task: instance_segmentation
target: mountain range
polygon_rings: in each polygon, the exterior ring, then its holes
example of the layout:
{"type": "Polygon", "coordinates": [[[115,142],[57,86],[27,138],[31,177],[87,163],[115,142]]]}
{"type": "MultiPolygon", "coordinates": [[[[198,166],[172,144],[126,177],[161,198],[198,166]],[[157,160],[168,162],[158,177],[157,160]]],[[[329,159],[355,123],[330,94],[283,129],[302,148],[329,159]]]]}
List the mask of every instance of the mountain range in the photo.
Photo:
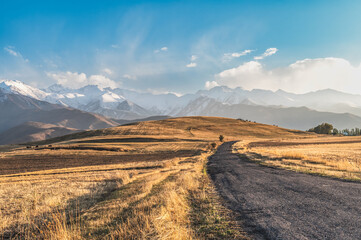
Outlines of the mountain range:
{"type": "Polygon", "coordinates": [[[51,128],[65,128],[52,131],[53,134],[39,134],[35,136],[53,136],[57,132],[64,132],[103,128],[136,121],[155,116],[154,120],[166,116],[176,117],[181,116],[215,116],[246,119],[263,123],[277,125],[288,128],[305,130],[323,122],[328,122],[339,128],[361,127],[361,95],[350,94],[328,89],[302,94],[289,93],[281,90],[275,91],[256,89],[250,91],[240,88],[233,89],[223,86],[215,87],[209,90],[200,90],[195,93],[179,96],[173,93],[161,94],[155,94],[117,88],[113,89],[90,85],[77,89],[72,89],[57,85],[53,85],[45,89],[40,89],[27,85],[20,81],[6,80],[0,80],[0,133],[18,126],[31,128],[34,130],[34,122],[41,133],[46,127],[40,127],[41,124],[52,124],[51,128]]]}

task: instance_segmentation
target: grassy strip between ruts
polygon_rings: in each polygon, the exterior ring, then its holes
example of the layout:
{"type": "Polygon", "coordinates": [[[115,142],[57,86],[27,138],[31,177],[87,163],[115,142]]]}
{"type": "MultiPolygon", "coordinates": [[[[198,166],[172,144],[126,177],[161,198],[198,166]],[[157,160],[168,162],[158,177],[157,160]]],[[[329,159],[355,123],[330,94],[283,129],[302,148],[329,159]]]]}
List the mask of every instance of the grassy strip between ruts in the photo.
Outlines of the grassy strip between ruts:
{"type": "Polygon", "coordinates": [[[204,239],[249,239],[246,234],[240,227],[239,223],[235,219],[235,215],[228,209],[224,206],[222,200],[216,191],[208,175],[207,174],[206,165],[204,165],[202,173],[199,180],[200,184],[200,187],[194,191],[190,193],[191,213],[191,218],[193,227],[197,233],[197,237],[204,239]]]}

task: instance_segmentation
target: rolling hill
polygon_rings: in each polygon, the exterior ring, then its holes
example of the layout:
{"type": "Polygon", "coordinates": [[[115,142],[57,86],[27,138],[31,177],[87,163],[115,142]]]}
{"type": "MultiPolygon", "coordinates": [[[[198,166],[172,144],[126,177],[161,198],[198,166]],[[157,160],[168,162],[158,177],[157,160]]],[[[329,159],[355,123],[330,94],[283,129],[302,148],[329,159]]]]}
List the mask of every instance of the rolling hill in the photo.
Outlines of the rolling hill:
{"type": "Polygon", "coordinates": [[[80,130],[72,128],[61,127],[57,125],[51,124],[47,124],[39,122],[27,122],[14,127],[9,129],[1,133],[0,134],[0,145],[5,144],[14,144],[28,142],[38,141],[50,138],[52,138],[72,133],[80,131],[80,130]]]}
{"type": "Polygon", "coordinates": [[[219,135],[224,135],[227,141],[232,140],[237,140],[257,137],[262,138],[276,138],[299,137],[307,137],[315,135],[306,132],[282,128],[275,126],[251,122],[228,118],[218,117],[180,117],[161,120],[132,123],[116,127],[88,131],[71,134],[35,143],[33,144],[49,144],[53,143],[68,144],[81,143],[85,144],[100,143],[104,142],[108,143],[127,142],[127,139],[134,142],[151,142],[158,139],[167,139],[170,141],[202,141],[209,142],[218,140],[219,135]]]}

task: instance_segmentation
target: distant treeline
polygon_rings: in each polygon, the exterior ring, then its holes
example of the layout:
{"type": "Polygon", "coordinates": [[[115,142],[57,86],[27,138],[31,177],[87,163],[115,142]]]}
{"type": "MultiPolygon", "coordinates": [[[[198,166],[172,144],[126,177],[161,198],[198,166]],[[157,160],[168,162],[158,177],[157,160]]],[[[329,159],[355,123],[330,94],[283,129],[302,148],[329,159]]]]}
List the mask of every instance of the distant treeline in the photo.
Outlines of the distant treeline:
{"type": "Polygon", "coordinates": [[[360,136],[361,134],[361,130],[360,128],[356,128],[348,129],[348,128],[340,130],[342,129],[340,129],[334,128],[332,124],[327,123],[323,123],[306,131],[310,132],[314,132],[320,134],[329,134],[336,135],[355,136],[360,136]]]}

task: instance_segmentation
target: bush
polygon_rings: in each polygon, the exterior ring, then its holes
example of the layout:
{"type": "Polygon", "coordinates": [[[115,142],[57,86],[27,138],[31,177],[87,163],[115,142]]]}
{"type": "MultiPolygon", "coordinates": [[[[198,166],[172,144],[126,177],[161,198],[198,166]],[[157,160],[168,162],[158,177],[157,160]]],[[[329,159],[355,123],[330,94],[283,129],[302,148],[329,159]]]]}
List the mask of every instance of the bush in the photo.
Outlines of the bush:
{"type": "Polygon", "coordinates": [[[222,136],[221,134],[219,137],[220,142],[223,142],[224,138],[223,134],[222,136]]]}
{"type": "Polygon", "coordinates": [[[315,127],[308,130],[308,132],[314,132],[318,134],[331,134],[331,132],[333,129],[333,125],[332,125],[328,123],[323,123],[315,127]]]}

